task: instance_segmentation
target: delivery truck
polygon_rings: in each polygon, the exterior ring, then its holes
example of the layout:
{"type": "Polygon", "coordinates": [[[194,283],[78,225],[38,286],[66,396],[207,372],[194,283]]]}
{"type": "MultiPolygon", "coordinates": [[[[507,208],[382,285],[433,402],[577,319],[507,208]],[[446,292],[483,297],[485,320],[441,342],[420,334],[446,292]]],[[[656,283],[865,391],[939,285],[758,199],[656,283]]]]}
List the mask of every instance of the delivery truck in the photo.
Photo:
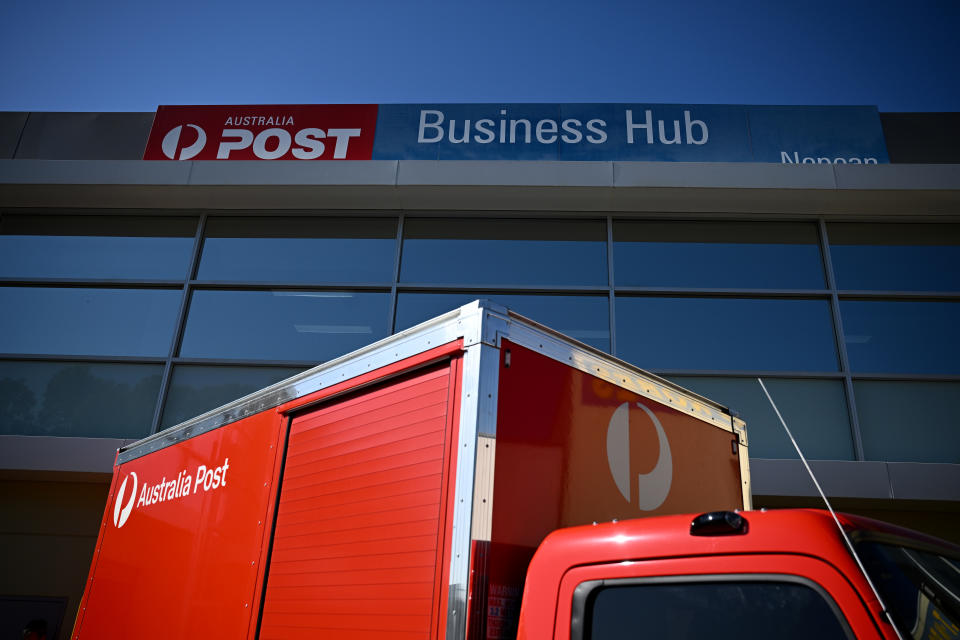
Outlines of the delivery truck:
{"type": "MultiPolygon", "coordinates": [[[[680,576],[700,575],[699,582],[730,587],[725,599],[761,598],[751,585],[774,585],[796,601],[795,585],[813,592],[838,619],[845,637],[894,637],[850,566],[826,554],[823,561],[841,573],[825,586],[795,571],[820,549],[804,542],[806,534],[833,541],[837,534],[795,522],[752,512],[745,424],[721,406],[492,303],[477,301],[118,450],[108,502],[72,638],[437,638],[458,639],[623,637],[625,621],[609,623],[610,595],[625,611],[638,610],[622,594],[655,585],[676,588],[680,576]],[[857,618],[830,588],[846,580],[865,610],[857,618]],[[859,634],[864,619],[875,636],[859,634]]],[[[689,618],[666,602],[643,610],[646,617],[662,614],[679,629],[689,618]]],[[[694,599],[705,603],[719,596],[698,592],[694,599]]],[[[940,598],[930,612],[949,611],[940,598]]]]}

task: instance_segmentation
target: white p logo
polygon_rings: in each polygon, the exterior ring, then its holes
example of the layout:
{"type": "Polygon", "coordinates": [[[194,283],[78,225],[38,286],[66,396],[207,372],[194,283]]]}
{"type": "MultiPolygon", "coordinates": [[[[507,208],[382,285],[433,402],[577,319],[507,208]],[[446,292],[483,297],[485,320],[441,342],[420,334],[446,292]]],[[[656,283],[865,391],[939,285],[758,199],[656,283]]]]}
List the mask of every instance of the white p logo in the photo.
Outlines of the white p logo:
{"type": "Polygon", "coordinates": [[[671,450],[665,433],[661,424],[652,411],[639,402],[635,405],[643,410],[653,423],[657,433],[659,445],[659,457],[653,470],[644,474],[637,474],[637,484],[633,485],[633,475],[631,469],[630,438],[630,403],[623,403],[616,409],[609,422],[607,433],[607,455],[610,471],[620,492],[627,501],[634,504],[632,497],[632,487],[637,486],[636,504],[641,510],[652,511],[661,506],[666,499],[672,484],[673,468],[671,450]]]}
{"type": "Polygon", "coordinates": [[[161,145],[164,155],[171,160],[189,160],[197,156],[206,144],[206,135],[203,129],[193,124],[185,125],[195,130],[197,135],[196,141],[192,144],[181,149],[178,157],[177,150],[180,144],[180,137],[183,129],[183,125],[178,125],[167,133],[164,138],[161,145]]]}
{"type": "Polygon", "coordinates": [[[124,479],[117,494],[113,516],[113,522],[118,529],[125,524],[129,517],[134,505],[137,492],[137,476],[135,472],[131,472],[128,477],[124,479]],[[133,483],[131,494],[129,500],[124,507],[123,504],[127,483],[132,475],[133,483]]]}

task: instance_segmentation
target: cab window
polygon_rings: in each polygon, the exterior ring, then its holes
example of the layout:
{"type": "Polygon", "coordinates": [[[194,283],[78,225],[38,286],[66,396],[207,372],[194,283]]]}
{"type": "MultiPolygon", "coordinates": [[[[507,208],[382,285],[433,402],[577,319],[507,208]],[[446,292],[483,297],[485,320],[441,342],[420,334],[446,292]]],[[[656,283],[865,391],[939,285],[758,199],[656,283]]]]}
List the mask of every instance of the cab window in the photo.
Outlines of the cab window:
{"type": "Polygon", "coordinates": [[[591,640],[617,640],[640,637],[673,640],[710,638],[714,640],[770,640],[844,639],[853,637],[834,604],[815,586],[792,580],[762,579],[746,581],[719,580],[703,582],[651,581],[638,584],[606,585],[593,589],[585,601],[582,636],[591,640]]]}
{"type": "Polygon", "coordinates": [[[960,640],[960,560],[930,552],[895,545],[872,542],[862,542],[857,546],[866,568],[902,634],[916,640],[960,640]]]}

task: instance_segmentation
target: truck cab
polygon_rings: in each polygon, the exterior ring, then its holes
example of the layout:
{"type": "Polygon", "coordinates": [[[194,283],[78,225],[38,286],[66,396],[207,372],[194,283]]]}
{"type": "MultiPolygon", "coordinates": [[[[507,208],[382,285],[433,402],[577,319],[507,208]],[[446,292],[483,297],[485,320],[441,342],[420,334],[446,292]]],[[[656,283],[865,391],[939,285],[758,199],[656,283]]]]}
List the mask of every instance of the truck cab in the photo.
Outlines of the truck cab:
{"type": "Polygon", "coordinates": [[[584,526],[558,531],[547,537],[529,565],[517,637],[528,640],[551,636],[558,640],[602,640],[643,637],[662,639],[698,638],[751,640],[768,639],[898,638],[880,603],[884,601],[904,640],[952,640],[960,637],[960,548],[914,532],[854,516],[840,515],[839,519],[881,595],[879,601],[831,515],[814,509],[669,516],[584,526]]]}

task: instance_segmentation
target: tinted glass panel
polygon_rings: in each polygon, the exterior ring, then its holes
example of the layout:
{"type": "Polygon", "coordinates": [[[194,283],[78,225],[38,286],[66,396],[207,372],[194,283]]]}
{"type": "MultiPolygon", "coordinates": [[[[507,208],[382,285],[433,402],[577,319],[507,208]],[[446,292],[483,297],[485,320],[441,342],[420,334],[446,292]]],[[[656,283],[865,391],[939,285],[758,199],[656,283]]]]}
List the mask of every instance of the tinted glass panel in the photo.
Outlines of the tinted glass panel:
{"type": "Polygon", "coordinates": [[[709,638],[713,640],[777,640],[843,639],[851,637],[824,596],[807,586],[790,582],[718,582],[714,583],[648,584],[601,588],[587,603],[585,638],[592,640],[624,640],[638,637],[685,640],[693,638],[709,638]],[[637,633],[642,625],[642,634],[637,633]]]}
{"type": "Polygon", "coordinates": [[[762,223],[692,221],[688,222],[615,222],[614,227],[615,282],[617,286],[726,288],[785,288],[822,289],[825,283],[816,227],[813,223],[762,223]]]}
{"type": "Polygon", "coordinates": [[[10,216],[3,219],[0,240],[0,277],[25,278],[170,279],[184,279],[187,275],[197,221],[193,218],[175,217],[39,216],[10,216]]]}
{"type": "Polygon", "coordinates": [[[263,367],[238,367],[190,366],[184,365],[175,368],[162,419],[162,428],[169,427],[233,401],[301,372],[303,368],[263,367]]]}
{"type": "Polygon", "coordinates": [[[960,302],[921,302],[841,301],[840,306],[847,350],[853,372],[873,372],[951,374],[960,373],[960,342],[957,338],[957,331],[960,326],[960,302]]]}
{"type": "Polygon", "coordinates": [[[402,282],[461,284],[524,285],[538,286],[561,285],[607,285],[606,233],[604,222],[568,220],[410,219],[405,222],[401,277],[402,282]]]}
{"type": "MultiPolygon", "coordinates": [[[[846,398],[842,382],[838,380],[818,380],[765,378],[764,382],[807,459],[852,460],[854,456],[846,398]]],[[[746,421],[750,457],[776,459],[799,458],[756,378],[731,378],[672,376],[671,380],[702,395],[726,406],[746,421]]]]}
{"type": "Polygon", "coordinates": [[[158,395],[162,370],[162,365],[44,362],[0,361],[0,433],[26,435],[129,438],[139,438],[148,435],[158,395]]]}
{"type": "Polygon", "coordinates": [[[238,358],[322,362],[366,345],[388,335],[389,293],[285,291],[197,291],[193,294],[181,352],[181,356],[207,358],[238,358]]]}
{"type": "Polygon", "coordinates": [[[0,353],[85,355],[167,356],[182,295],[180,290],[0,287],[0,339],[0,353]]]}
{"type": "Polygon", "coordinates": [[[957,427],[957,408],[960,404],[960,382],[854,381],[854,391],[866,459],[887,461],[960,463],[960,431],[957,427]]]}
{"type": "Polygon", "coordinates": [[[835,223],[828,225],[831,258],[838,287],[842,289],[884,290],[958,291],[960,287],[960,224],[887,224],[835,223]]]}
{"type": "Polygon", "coordinates": [[[704,298],[618,297],[616,302],[617,356],[648,369],[832,371],[838,368],[830,310],[826,300],[795,300],[704,298]]]}
{"type": "Polygon", "coordinates": [[[398,296],[396,326],[397,332],[480,298],[488,299],[503,305],[516,312],[559,331],[575,339],[605,351],[609,351],[609,303],[606,297],[499,294],[454,293],[402,293],[398,296]]]}
{"type": "Polygon", "coordinates": [[[198,277],[204,280],[236,280],[270,282],[323,283],[392,282],[396,257],[396,218],[247,218],[209,218],[198,277]]]}
{"type": "Polygon", "coordinates": [[[920,640],[940,640],[957,638],[960,634],[960,561],[933,553],[886,544],[865,542],[857,545],[867,570],[873,579],[904,638],[920,640]]]}

